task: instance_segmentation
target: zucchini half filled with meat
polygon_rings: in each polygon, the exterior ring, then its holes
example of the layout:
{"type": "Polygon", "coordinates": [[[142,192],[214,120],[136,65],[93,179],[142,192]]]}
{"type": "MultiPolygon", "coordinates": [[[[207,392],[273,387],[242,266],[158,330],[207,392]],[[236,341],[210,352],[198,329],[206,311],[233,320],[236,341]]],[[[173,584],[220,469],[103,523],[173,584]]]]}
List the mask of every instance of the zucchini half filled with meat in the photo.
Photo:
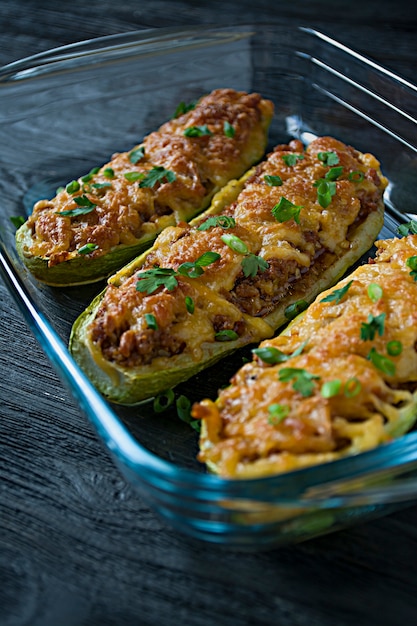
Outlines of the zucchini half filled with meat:
{"type": "Polygon", "coordinates": [[[181,221],[187,221],[208,207],[214,194],[232,179],[240,176],[264,155],[268,130],[273,114],[273,104],[257,95],[226,89],[219,89],[202,98],[197,104],[163,125],[128,152],[115,154],[110,162],[71,182],[51,200],[41,200],[35,204],[32,214],[16,233],[17,251],[28,269],[40,280],[48,284],[58,286],[88,283],[108,276],[151,245],[163,228],[181,221]]]}
{"type": "Polygon", "coordinates": [[[305,149],[299,141],[279,146],[260,164],[238,182],[232,183],[217,195],[211,209],[190,224],[183,223],[167,229],[159,236],[151,250],[119,272],[74,325],[70,342],[71,352],[98,388],[110,401],[132,404],[159,393],[183,381],[240,347],[269,337],[286,321],[288,313],[301,300],[310,301],[327,286],[334,283],[347,268],[370,248],[383,222],[382,197],[386,182],[379,169],[379,162],[370,154],[361,154],[333,138],[318,138],[305,149]]]}
{"type": "Polygon", "coordinates": [[[373,448],[403,434],[411,428],[417,417],[417,281],[417,236],[411,235],[405,238],[377,242],[377,260],[361,266],[331,289],[327,290],[278,337],[263,342],[254,351],[254,360],[240,369],[233,378],[229,387],[220,392],[215,402],[204,400],[192,408],[193,416],[203,419],[199,458],[213,471],[225,477],[240,478],[265,476],[330,461],[373,448]]]}

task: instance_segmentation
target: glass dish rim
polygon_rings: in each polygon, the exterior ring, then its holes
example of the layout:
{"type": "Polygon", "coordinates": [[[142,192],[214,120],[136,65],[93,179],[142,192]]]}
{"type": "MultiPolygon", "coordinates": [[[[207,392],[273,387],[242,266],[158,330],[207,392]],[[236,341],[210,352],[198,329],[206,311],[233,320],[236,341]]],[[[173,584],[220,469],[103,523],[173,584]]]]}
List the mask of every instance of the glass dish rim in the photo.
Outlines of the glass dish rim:
{"type": "MultiPolygon", "coordinates": [[[[281,490],[280,498],[289,493],[292,501],[295,497],[302,497],[309,489],[335,483],[336,491],[342,482],[391,469],[400,470],[417,462],[417,433],[410,433],[394,441],[357,455],[276,475],[246,479],[231,479],[180,467],[155,455],[137,441],[106,401],[93,386],[72,358],[63,342],[53,328],[36,308],[16,269],[5,245],[2,240],[0,255],[3,276],[7,287],[20,307],[29,326],[60,376],[64,381],[80,407],[110,451],[118,460],[130,467],[139,477],[142,470],[148,472],[144,481],[162,479],[169,485],[170,481],[199,490],[206,497],[218,497],[218,494],[244,497],[262,501],[269,501],[269,495],[281,490]],[[265,491],[256,490],[260,484],[265,487],[265,491]],[[332,466],[330,480],[327,470],[332,466]]],[[[278,26],[280,22],[260,23],[232,26],[207,25],[200,27],[188,26],[137,30],[94,38],[57,47],[14,61],[0,68],[0,82],[24,79],[57,62],[63,63],[92,58],[98,53],[103,54],[125,50],[139,45],[168,42],[174,37],[179,37],[228,34],[245,29],[245,36],[253,35],[256,30],[278,26]]],[[[313,28],[298,26],[293,30],[300,30],[342,50],[356,59],[417,92],[417,86],[332,38],[313,28]]],[[[410,492],[417,496],[417,480],[410,482],[410,492]]],[[[380,497],[384,498],[384,487],[378,491],[380,497]]]]}

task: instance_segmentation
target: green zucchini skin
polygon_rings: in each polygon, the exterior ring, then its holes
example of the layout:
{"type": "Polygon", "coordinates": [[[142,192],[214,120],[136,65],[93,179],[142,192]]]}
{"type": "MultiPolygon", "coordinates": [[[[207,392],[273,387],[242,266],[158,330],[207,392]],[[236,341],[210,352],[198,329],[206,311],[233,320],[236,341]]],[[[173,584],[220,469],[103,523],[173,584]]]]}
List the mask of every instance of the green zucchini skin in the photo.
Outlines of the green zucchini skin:
{"type": "Polygon", "coordinates": [[[27,225],[23,224],[16,233],[16,244],[17,252],[27,268],[36,279],[48,285],[57,287],[68,286],[75,286],[90,283],[97,282],[106,278],[126,264],[133,258],[140,254],[151,246],[156,236],[146,236],[133,245],[120,245],[116,247],[107,254],[103,256],[88,258],[84,254],[50,267],[46,258],[31,255],[28,251],[31,233],[27,225]]]}

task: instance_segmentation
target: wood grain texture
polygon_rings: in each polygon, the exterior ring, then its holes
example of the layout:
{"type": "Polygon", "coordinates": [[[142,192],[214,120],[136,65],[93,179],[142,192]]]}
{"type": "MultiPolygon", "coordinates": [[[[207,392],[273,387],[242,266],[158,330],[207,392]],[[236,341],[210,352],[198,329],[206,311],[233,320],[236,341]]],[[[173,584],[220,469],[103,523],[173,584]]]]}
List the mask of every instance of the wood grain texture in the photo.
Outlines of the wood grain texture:
{"type": "MultiPolygon", "coordinates": [[[[272,626],[394,626],[414,623],[417,609],[415,549],[417,541],[417,505],[382,519],[298,545],[258,554],[233,552],[189,541],[165,525],[123,480],[87,421],[60,382],[2,283],[0,287],[0,626],[169,626],[182,623],[192,626],[272,626]]],[[[0,4],[1,65],[55,46],[93,37],[149,27],[279,20],[284,23],[316,26],[415,81],[417,17],[414,2],[357,2],[341,5],[324,1],[271,2],[191,1],[99,2],[38,0],[3,0],[0,4]]]]}

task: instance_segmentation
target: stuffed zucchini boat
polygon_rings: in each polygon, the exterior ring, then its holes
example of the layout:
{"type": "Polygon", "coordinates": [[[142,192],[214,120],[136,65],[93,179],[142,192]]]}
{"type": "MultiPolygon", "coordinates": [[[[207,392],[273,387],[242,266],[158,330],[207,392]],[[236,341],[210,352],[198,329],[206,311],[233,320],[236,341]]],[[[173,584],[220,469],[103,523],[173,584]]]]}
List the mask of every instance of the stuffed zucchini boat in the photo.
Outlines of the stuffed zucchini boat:
{"type": "Polygon", "coordinates": [[[273,114],[273,104],[256,93],[248,93],[227,89],[218,89],[201,99],[197,104],[182,112],[149,135],[130,151],[113,155],[110,162],[69,183],[51,200],[40,200],[35,204],[32,214],[16,233],[17,250],[24,263],[37,279],[50,285],[61,286],[94,282],[110,275],[151,245],[162,228],[190,219],[208,207],[214,194],[232,179],[240,176],[263,157],[266,146],[268,130],[273,114]]]}
{"type": "Polygon", "coordinates": [[[254,351],[253,361],[243,366],[233,378],[229,387],[220,392],[215,402],[206,399],[192,407],[193,417],[202,419],[199,459],[214,472],[229,478],[261,477],[330,461],[373,448],[405,433],[413,426],[417,417],[417,255],[417,235],[411,235],[405,238],[377,242],[377,258],[361,266],[331,289],[325,291],[276,338],[262,342],[254,351]]]}
{"type": "Polygon", "coordinates": [[[237,182],[233,182],[217,195],[210,210],[190,223],[165,229],[152,248],[115,275],[73,326],[69,349],[97,388],[110,400],[117,403],[134,404],[175,386],[238,348],[272,336],[275,330],[286,322],[289,314],[302,301],[310,301],[323,289],[333,283],[372,245],[383,223],[383,192],[387,182],[380,172],[378,161],[371,154],[362,154],[331,137],[317,138],[305,149],[299,140],[277,147],[268,158],[237,182]]]}

